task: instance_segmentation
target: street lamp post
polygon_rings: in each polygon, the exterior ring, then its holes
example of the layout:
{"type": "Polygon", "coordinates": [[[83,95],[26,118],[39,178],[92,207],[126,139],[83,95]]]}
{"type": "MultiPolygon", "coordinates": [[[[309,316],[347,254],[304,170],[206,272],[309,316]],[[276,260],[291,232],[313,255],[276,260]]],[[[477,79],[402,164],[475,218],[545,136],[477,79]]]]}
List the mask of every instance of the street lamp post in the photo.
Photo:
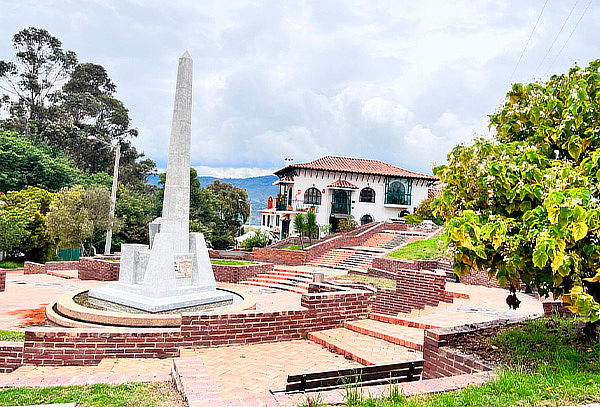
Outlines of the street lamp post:
{"type": "MultiPolygon", "coordinates": [[[[110,201],[109,217],[106,236],[104,254],[111,254],[112,238],[112,233],[114,225],[115,212],[116,200],[117,189],[119,170],[120,154],[121,150],[121,142],[122,141],[118,140],[115,149],[115,159],[114,164],[112,185],[110,201]]],[[[93,136],[88,136],[87,139],[91,141],[97,140],[97,137],[93,136]]]]}
{"type": "Polygon", "coordinates": [[[111,198],[108,224],[106,236],[105,247],[104,254],[111,254],[112,238],[112,233],[114,225],[115,211],[116,202],[117,186],[119,170],[119,166],[121,145],[120,141],[116,143],[115,154],[115,159],[113,173],[113,179],[111,193],[111,198]]]}

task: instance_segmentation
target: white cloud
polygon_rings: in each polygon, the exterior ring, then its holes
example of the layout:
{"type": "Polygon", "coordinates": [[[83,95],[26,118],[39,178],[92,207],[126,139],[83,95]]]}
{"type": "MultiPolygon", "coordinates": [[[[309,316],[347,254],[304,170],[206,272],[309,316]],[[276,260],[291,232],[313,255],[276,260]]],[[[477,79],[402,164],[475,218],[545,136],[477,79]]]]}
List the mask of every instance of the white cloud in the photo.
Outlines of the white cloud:
{"type": "MultiPolygon", "coordinates": [[[[42,2],[0,0],[0,60],[13,54],[10,39],[15,32],[27,26],[44,27],[62,40],[65,48],[76,50],[81,61],[93,61],[105,65],[141,134],[133,143],[164,168],[166,160],[178,56],[188,49],[194,59],[194,102],[192,162],[207,173],[234,174],[237,167],[243,174],[254,174],[280,167],[285,156],[293,156],[297,162],[329,153],[380,159],[418,171],[429,171],[431,160],[441,162],[455,144],[469,141],[475,132],[487,134],[487,115],[494,112],[507,90],[509,77],[541,8],[544,0],[526,2],[461,0],[450,2],[440,0],[377,2],[366,0],[306,0],[298,3],[272,0],[212,2],[183,1],[179,2],[96,0],[42,2]]],[[[537,67],[572,4],[550,1],[513,80],[532,80],[543,75],[549,62],[538,72],[537,67]]],[[[591,40],[600,23],[600,3],[593,4],[551,71],[564,71],[576,60],[585,63],[600,56],[600,43],[591,40]]],[[[579,16],[585,5],[581,1],[574,15],[579,16]]]]}

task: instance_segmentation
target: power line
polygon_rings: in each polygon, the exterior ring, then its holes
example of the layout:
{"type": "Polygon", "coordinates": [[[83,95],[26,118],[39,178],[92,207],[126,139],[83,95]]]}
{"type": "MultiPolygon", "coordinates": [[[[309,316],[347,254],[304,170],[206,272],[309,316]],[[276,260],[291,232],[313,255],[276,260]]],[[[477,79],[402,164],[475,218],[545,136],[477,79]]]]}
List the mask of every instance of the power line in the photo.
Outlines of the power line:
{"type": "Polygon", "coordinates": [[[521,61],[526,50],[539,22],[549,0],[545,0],[545,2],[541,10],[530,34],[528,38],[516,64],[511,74],[509,79],[509,83],[511,83],[515,73],[521,61]]]}
{"type": "Polygon", "coordinates": [[[588,10],[592,3],[592,0],[589,0],[589,1],[583,12],[570,33],[568,37],[548,68],[544,76],[546,76],[550,71],[552,67],[557,60],[571,38],[579,24],[588,10]]]}
{"type": "Polygon", "coordinates": [[[557,40],[564,29],[566,25],[577,5],[579,1],[580,0],[576,0],[573,5],[568,15],[564,20],[560,29],[557,33],[553,40],[551,45],[550,46],[547,50],[544,56],[537,67],[535,71],[536,72],[538,72],[549,55],[557,40]]]}

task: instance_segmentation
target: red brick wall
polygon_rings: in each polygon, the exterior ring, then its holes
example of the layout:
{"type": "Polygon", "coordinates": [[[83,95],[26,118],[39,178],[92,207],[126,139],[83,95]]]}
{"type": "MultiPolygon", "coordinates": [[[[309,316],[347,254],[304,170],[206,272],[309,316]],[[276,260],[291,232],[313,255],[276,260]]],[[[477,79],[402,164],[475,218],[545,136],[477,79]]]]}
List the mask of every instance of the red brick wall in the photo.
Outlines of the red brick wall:
{"type": "Polygon", "coordinates": [[[23,356],[23,343],[19,342],[0,342],[0,373],[9,373],[16,369],[23,364],[22,360],[23,356]]]}
{"type": "Polygon", "coordinates": [[[97,258],[84,257],[79,259],[78,270],[78,275],[79,279],[84,280],[111,281],[117,281],[119,278],[120,263],[119,262],[104,260],[97,258]]]}
{"type": "Polygon", "coordinates": [[[44,264],[26,261],[24,264],[24,273],[25,275],[32,274],[46,274],[46,269],[44,264]]]}
{"type": "Polygon", "coordinates": [[[307,308],[302,310],[271,312],[253,312],[241,314],[183,315],[181,329],[185,346],[223,346],[285,340],[301,339],[306,333],[319,329],[328,329],[341,326],[344,321],[367,317],[370,307],[372,293],[365,291],[350,291],[338,293],[324,293],[306,294],[302,296],[302,306],[307,308]]]}
{"type": "Polygon", "coordinates": [[[268,262],[280,265],[301,265],[307,262],[307,258],[306,251],[301,251],[281,249],[260,248],[256,248],[252,251],[251,256],[252,260],[257,261],[268,262]]]}
{"type": "Polygon", "coordinates": [[[469,274],[460,277],[460,283],[468,285],[477,285],[486,287],[491,288],[504,288],[499,285],[496,279],[490,279],[487,273],[483,271],[475,270],[473,269],[469,274]]]}
{"type": "Polygon", "coordinates": [[[237,265],[219,265],[213,264],[212,266],[216,281],[221,282],[237,283],[241,281],[244,281],[261,273],[267,273],[273,271],[274,266],[270,263],[257,263],[259,264],[237,265]]]}
{"type": "Polygon", "coordinates": [[[178,344],[182,341],[179,328],[167,329],[123,329],[107,328],[99,330],[92,329],[34,328],[26,332],[23,354],[23,364],[56,366],[67,365],[94,365],[106,358],[166,358],[179,356],[178,344]]]}
{"type": "Polygon", "coordinates": [[[563,316],[572,316],[572,312],[568,309],[562,300],[544,300],[542,304],[543,304],[544,316],[548,317],[556,315],[563,316]]]}
{"type": "Polygon", "coordinates": [[[427,379],[451,376],[460,374],[471,373],[493,370],[493,366],[473,355],[468,355],[461,352],[448,346],[451,340],[459,340],[460,336],[473,332],[499,326],[503,327],[513,325],[522,321],[525,319],[518,318],[514,319],[505,319],[473,324],[470,324],[447,328],[429,329],[425,331],[424,336],[423,354],[424,364],[423,379],[427,379]]]}
{"type": "MultiPolygon", "coordinates": [[[[29,328],[26,332],[23,354],[23,364],[36,365],[93,365],[106,358],[143,358],[178,357],[180,346],[220,346],[284,340],[299,339],[311,331],[341,326],[344,321],[367,317],[370,311],[372,292],[361,290],[350,290],[345,292],[304,294],[301,301],[304,308],[299,310],[274,312],[249,312],[234,314],[183,314],[181,328],[152,328],[126,329],[122,328],[80,329],[56,328],[57,327],[29,328]]],[[[19,356],[13,354],[15,350],[14,346],[5,352],[11,356],[3,359],[0,347],[0,371],[13,368],[19,356]]]]}
{"type": "Polygon", "coordinates": [[[401,312],[409,312],[415,309],[422,309],[426,306],[436,306],[442,301],[452,302],[452,298],[448,296],[445,290],[446,280],[445,272],[437,272],[425,270],[411,270],[399,269],[395,271],[396,289],[379,288],[373,306],[373,311],[379,313],[390,315],[395,315],[401,312]]]}
{"type": "Polygon", "coordinates": [[[46,272],[51,270],[53,271],[64,270],[73,270],[77,269],[78,261],[58,261],[54,262],[48,262],[44,264],[46,272]]]}
{"type": "Polygon", "coordinates": [[[385,257],[375,257],[373,260],[373,268],[393,272],[404,269],[417,270],[432,270],[436,269],[445,270],[452,270],[452,266],[447,261],[431,260],[409,260],[399,259],[383,256],[385,257]]]}
{"type": "Polygon", "coordinates": [[[6,272],[0,271],[0,292],[1,292],[5,291],[6,281],[6,272]]]}

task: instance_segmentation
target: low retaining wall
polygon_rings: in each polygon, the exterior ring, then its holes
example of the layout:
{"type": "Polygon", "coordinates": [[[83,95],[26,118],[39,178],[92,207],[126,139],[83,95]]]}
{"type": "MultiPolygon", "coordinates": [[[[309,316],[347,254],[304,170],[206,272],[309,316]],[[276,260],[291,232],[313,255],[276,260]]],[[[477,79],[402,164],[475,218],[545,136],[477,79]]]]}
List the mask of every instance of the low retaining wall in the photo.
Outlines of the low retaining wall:
{"type": "Polygon", "coordinates": [[[445,273],[441,271],[396,269],[393,276],[385,276],[396,280],[396,289],[379,288],[373,304],[373,311],[379,313],[389,315],[395,315],[401,312],[409,312],[415,309],[422,309],[426,306],[435,306],[442,302],[452,302],[452,296],[445,291],[446,281],[446,277],[445,273]]]}
{"type": "Polygon", "coordinates": [[[270,263],[256,263],[258,264],[236,265],[221,265],[213,264],[212,266],[216,281],[221,282],[236,283],[247,280],[259,274],[272,272],[275,266],[270,263]]]}
{"type": "Polygon", "coordinates": [[[84,257],[79,259],[78,270],[78,278],[82,280],[112,281],[116,281],[119,279],[120,263],[115,261],[105,260],[101,258],[84,257]]]}
{"type": "Polygon", "coordinates": [[[472,269],[470,273],[466,275],[460,277],[460,283],[468,285],[475,285],[482,286],[490,288],[504,288],[498,282],[495,278],[491,280],[486,272],[472,269]]]}
{"type": "Polygon", "coordinates": [[[78,261],[58,261],[54,262],[48,262],[44,264],[46,271],[72,270],[76,270],[77,269],[78,261]]]}
{"type": "Polygon", "coordinates": [[[340,327],[345,321],[367,317],[371,309],[373,292],[365,290],[350,290],[346,291],[304,294],[301,299],[302,309],[290,311],[268,312],[244,312],[229,314],[183,314],[181,328],[76,328],[34,327],[26,329],[24,344],[20,344],[23,356],[18,355],[19,346],[0,344],[0,369],[13,370],[21,364],[30,365],[94,365],[106,358],[162,358],[179,356],[179,348],[189,346],[223,346],[296,339],[300,339],[313,330],[340,327]],[[6,346],[6,357],[2,356],[2,346],[6,346]]]}
{"type": "MultiPolygon", "coordinates": [[[[264,248],[258,248],[254,249],[251,255],[252,259],[258,261],[269,262],[282,265],[301,265],[317,257],[327,251],[333,249],[348,246],[357,246],[364,242],[375,233],[387,228],[390,223],[379,222],[377,223],[364,225],[350,231],[332,235],[308,247],[304,250],[300,251],[281,249],[282,243],[278,242],[271,246],[264,248]]],[[[295,238],[287,238],[285,242],[293,243],[295,238]]]]}
{"type": "Polygon", "coordinates": [[[0,271],[0,292],[1,292],[5,291],[6,281],[6,272],[2,271],[0,271]]]}
{"type": "Polygon", "coordinates": [[[449,262],[441,260],[410,260],[400,259],[384,256],[382,257],[374,257],[372,268],[383,270],[390,272],[396,272],[400,270],[436,270],[436,269],[448,271],[452,271],[452,266],[449,262]]]}
{"type": "Polygon", "coordinates": [[[46,274],[46,269],[44,264],[26,261],[23,268],[24,269],[24,273],[25,275],[36,274],[46,274]]]}
{"type": "Polygon", "coordinates": [[[428,379],[451,376],[462,374],[468,374],[493,370],[494,366],[474,355],[468,355],[456,349],[448,347],[450,340],[451,340],[469,333],[500,326],[504,327],[516,324],[526,320],[522,318],[517,318],[513,319],[504,319],[480,323],[470,324],[447,328],[427,329],[424,334],[423,355],[424,362],[423,379],[428,379]]]}
{"type": "Polygon", "coordinates": [[[23,357],[23,350],[24,344],[21,342],[7,342],[0,342],[0,373],[9,373],[15,370],[22,365],[23,357]]]}
{"type": "Polygon", "coordinates": [[[307,252],[299,250],[276,249],[268,248],[255,248],[251,254],[252,261],[256,261],[272,263],[280,265],[284,265],[295,266],[304,264],[308,261],[307,252]]]}

